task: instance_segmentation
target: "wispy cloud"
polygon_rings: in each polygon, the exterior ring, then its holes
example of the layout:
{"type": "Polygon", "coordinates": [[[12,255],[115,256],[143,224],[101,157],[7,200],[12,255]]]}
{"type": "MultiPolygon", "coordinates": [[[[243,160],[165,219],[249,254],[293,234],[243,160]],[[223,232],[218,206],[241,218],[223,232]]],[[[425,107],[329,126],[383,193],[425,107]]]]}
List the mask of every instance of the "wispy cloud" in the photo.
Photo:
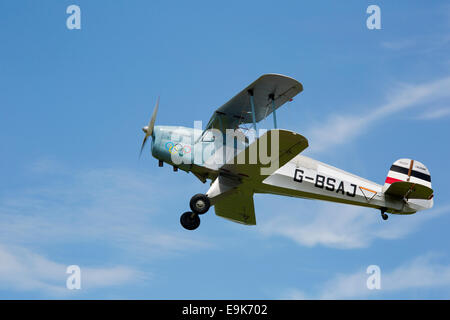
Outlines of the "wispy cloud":
{"type": "Polygon", "coordinates": [[[439,108],[439,109],[427,111],[418,116],[416,119],[421,120],[434,120],[446,117],[450,115],[450,108],[439,108]]]}
{"type": "MultiPolygon", "coordinates": [[[[0,287],[13,290],[26,291],[42,291],[53,297],[69,296],[80,292],[66,289],[66,282],[68,275],[66,272],[68,265],[55,262],[45,257],[20,246],[15,246],[7,247],[0,244],[0,287]]],[[[122,266],[118,266],[106,268],[102,267],[90,267],[81,265],[81,281],[82,291],[132,283],[150,277],[149,273],[145,274],[133,268],[122,266]]]]}
{"type": "Polygon", "coordinates": [[[306,293],[298,289],[292,288],[288,288],[290,289],[286,289],[281,295],[280,298],[284,300],[306,300],[308,297],[306,293]]]}
{"type": "Polygon", "coordinates": [[[433,255],[426,255],[413,259],[413,260],[398,267],[391,271],[385,272],[381,269],[381,290],[369,290],[366,285],[367,277],[366,270],[361,270],[352,274],[340,275],[326,283],[322,291],[318,296],[322,299],[342,299],[376,297],[381,297],[392,292],[399,292],[410,289],[427,288],[435,288],[446,287],[450,289],[450,265],[446,264],[440,264],[435,261],[433,255]]]}
{"type": "Polygon", "coordinates": [[[389,50],[397,51],[403,51],[408,54],[412,54],[421,55],[440,51],[444,53],[446,52],[447,47],[450,43],[450,35],[446,33],[435,33],[437,34],[415,35],[409,36],[405,38],[397,39],[390,40],[381,42],[381,46],[389,50]]]}
{"type": "MultiPolygon", "coordinates": [[[[167,217],[165,213],[172,202],[175,190],[160,188],[158,176],[145,172],[137,172],[128,169],[104,168],[77,170],[68,168],[54,159],[41,159],[28,168],[32,183],[20,190],[3,193],[0,202],[0,287],[26,291],[38,290],[50,295],[67,294],[65,287],[66,267],[71,264],[77,264],[82,268],[84,289],[126,284],[145,276],[136,267],[154,258],[184,254],[189,251],[211,247],[213,242],[195,233],[186,233],[176,224],[177,228],[169,229],[161,226],[167,217]],[[49,248],[74,248],[78,248],[69,257],[58,255],[57,263],[50,257],[42,255],[49,248]],[[102,255],[105,248],[110,249],[114,254],[102,255]],[[114,266],[110,266],[112,260],[114,266]]],[[[145,277],[151,273],[146,271],[145,277]]]]}
{"type": "Polygon", "coordinates": [[[413,46],[418,42],[412,39],[400,39],[402,40],[390,41],[384,41],[380,44],[384,47],[388,49],[397,50],[399,50],[412,47],[413,46]]]}
{"type": "Polygon", "coordinates": [[[314,124],[309,131],[307,135],[311,143],[311,151],[317,153],[349,142],[361,135],[373,124],[389,116],[404,110],[422,105],[426,103],[431,103],[441,99],[450,97],[450,77],[446,77],[435,81],[421,84],[406,84],[398,85],[391,93],[387,95],[385,103],[379,106],[358,114],[334,114],[329,116],[325,121],[320,124],[314,124]]]}
{"type": "MultiPolygon", "coordinates": [[[[158,187],[158,178],[147,173],[139,173],[123,169],[107,169],[103,168],[75,171],[63,170],[55,176],[45,170],[48,166],[39,161],[34,171],[44,174],[44,182],[36,183],[12,195],[6,195],[0,199],[0,242],[24,245],[55,243],[76,243],[80,241],[92,241],[94,245],[100,242],[122,249],[127,252],[139,252],[143,255],[177,253],[187,246],[192,249],[209,247],[211,242],[205,240],[193,233],[187,235],[179,228],[168,230],[160,227],[158,221],[164,220],[164,204],[172,202],[173,190],[162,189],[158,187]]],[[[62,164],[58,168],[65,168],[62,164]]]]}
{"type": "Polygon", "coordinates": [[[401,297],[403,293],[407,293],[414,289],[436,289],[447,288],[450,294],[450,265],[445,263],[439,263],[439,256],[434,254],[427,254],[415,258],[391,270],[386,270],[380,264],[381,274],[381,286],[380,290],[371,290],[367,288],[367,280],[369,276],[366,272],[366,267],[352,273],[344,274],[337,274],[322,284],[317,286],[317,290],[306,294],[303,290],[296,288],[289,288],[280,294],[280,298],[285,299],[301,300],[306,299],[351,299],[388,298],[390,294],[396,293],[396,297],[401,297]]]}
{"type": "Polygon", "coordinates": [[[150,258],[183,254],[189,251],[210,247],[212,242],[195,233],[186,233],[176,224],[176,228],[170,229],[162,227],[163,221],[167,220],[166,209],[171,202],[175,191],[157,187],[161,182],[158,177],[149,173],[117,168],[103,168],[78,170],[70,169],[53,159],[42,159],[28,168],[33,182],[22,189],[4,193],[0,199],[0,262],[0,287],[9,287],[19,290],[40,290],[50,294],[64,294],[67,289],[61,287],[66,279],[65,268],[71,264],[78,264],[83,269],[85,288],[93,288],[127,283],[143,275],[134,267],[148,262],[150,258]],[[48,258],[33,252],[48,252],[47,248],[74,248],[78,249],[62,260],[60,255],[57,263],[48,258]],[[106,247],[113,252],[113,258],[110,254],[102,255],[106,247]],[[111,260],[116,266],[110,267],[111,260]]]}
{"type": "Polygon", "coordinates": [[[261,220],[260,231],[267,236],[280,236],[290,239],[300,245],[308,247],[321,246],[343,249],[351,249],[366,248],[374,241],[378,239],[392,240],[402,238],[412,233],[427,220],[437,217],[442,213],[450,211],[450,206],[445,206],[432,210],[425,215],[420,213],[406,216],[398,216],[392,215],[387,223],[381,220],[378,212],[370,209],[331,203],[311,203],[301,207],[301,215],[296,207],[285,206],[277,210],[278,214],[273,218],[265,217],[261,220]]]}

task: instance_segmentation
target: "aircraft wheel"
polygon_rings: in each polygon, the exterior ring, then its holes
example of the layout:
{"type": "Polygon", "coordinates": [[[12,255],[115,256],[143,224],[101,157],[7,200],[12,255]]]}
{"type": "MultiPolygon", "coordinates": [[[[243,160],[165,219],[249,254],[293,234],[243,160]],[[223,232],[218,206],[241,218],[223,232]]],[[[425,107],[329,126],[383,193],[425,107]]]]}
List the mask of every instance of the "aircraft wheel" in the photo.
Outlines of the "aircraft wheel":
{"type": "Polygon", "coordinates": [[[191,198],[190,203],[190,207],[193,212],[197,214],[203,214],[207,212],[209,210],[210,206],[210,201],[208,197],[204,194],[196,194],[191,198]]]}
{"type": "Polygon", "coordinates": [[[183,227],[188,230],[194,230],[198,228],[200,224],[200,220],[199,216],[195,213],[191,212],[186,212],[182,214],[180,218],[180,222],[183,227]]]}
{"type": "Polygon", "coordinates": [[[382,219],[384,220],[388,220],[389,216],[385,213],[380,214],[382,215],[382,219]]]}

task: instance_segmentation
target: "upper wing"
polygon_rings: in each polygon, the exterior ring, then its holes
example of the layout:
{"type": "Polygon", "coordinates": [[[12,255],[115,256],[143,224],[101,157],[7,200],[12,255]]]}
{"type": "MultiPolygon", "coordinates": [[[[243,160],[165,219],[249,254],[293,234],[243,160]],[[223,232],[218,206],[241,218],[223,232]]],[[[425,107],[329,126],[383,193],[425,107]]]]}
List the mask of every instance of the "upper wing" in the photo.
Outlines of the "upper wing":
{"type": "Polygon", "coordinates": [[[253,118],[252,109],[250,101],[250,92],[252,92],[254,99],[255,115],[255,121],[258,122],[267,117],[273,110],[272,101],[271,97],[273,96],[275,110],[291,99],[303,90],[302,84],[294,79],[283,75],[275,74],[265,74],[252,83],[226,103],[215,111],[208,123],[206,129],[214,128],[223,132],[227,129],[236,129],[239,125],[253,122],[253,118]]]}

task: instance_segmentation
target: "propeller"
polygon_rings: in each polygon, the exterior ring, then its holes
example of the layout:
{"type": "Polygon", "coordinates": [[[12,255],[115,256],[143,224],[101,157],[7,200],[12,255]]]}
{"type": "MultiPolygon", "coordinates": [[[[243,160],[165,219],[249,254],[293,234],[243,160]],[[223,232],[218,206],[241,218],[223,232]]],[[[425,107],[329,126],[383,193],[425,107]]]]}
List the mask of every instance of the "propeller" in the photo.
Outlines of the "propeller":
{"type": "Polygon", "coordinates": [[[145,134],[145,136],[140,150],[140,154],[139,157],[141,157],[142,152],[145,146],[148,137],[153,135],[153,131],[157,113],[159,105],[159,96],[158,96],[156,104],[154,108],[152,116],[147,126],[143,127],[142,129],[145,134]]]}

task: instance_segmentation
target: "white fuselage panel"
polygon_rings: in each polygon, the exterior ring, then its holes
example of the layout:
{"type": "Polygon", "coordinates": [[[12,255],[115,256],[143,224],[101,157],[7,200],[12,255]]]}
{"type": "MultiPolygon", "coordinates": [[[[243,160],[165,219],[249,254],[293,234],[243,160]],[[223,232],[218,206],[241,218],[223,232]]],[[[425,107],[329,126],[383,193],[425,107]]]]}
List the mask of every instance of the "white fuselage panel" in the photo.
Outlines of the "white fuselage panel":
{"type": "Polygon", "coordinates": [[[395,211],[402,211],[405,209],[404,202],[397,199],[385,198],[381,185],[375,183],[339,169],[310,158],[300,155],[298,155],[263,181],[262,192],[266,191],[296,197],[312,198],[378,208],[386,208],[395,211]],[[268,189],[265,190],[264,184],[268,189]]]}

